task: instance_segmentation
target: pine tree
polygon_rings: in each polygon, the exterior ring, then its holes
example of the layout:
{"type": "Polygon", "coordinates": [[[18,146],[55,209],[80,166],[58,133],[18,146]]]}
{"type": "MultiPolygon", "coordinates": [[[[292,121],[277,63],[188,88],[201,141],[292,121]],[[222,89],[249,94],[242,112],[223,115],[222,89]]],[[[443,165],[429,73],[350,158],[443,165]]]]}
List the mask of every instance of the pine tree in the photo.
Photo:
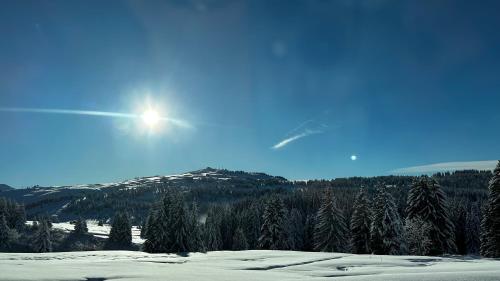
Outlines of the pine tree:
{"type": "Polygon", "coordinates": [[[0,215],[0,251],[5,251],[9,249],[10,247],[11,239],[12,237],[10,228],[8,227],[4,214],[0,215]]]}
{"type": "Polygon", "coordinates": [[[259,239],[259,246],[261,249],[282,250],[287,248],[286,244],[287,240],[285,228],[284,224],[285,218],[285,208],[282,199],[277,196],[273,196],[269,198],[266,204],[263,215],[263,223],[261,229],[261,235],[259,239]]]}
{"type": "Polygon", "coordinates": [[[493,257],[497,258],[500,257],[500,160],[493,172],[493,176],[489,183],[488,205],[484,213],[482,224],[481,243],[481,255],[487,257],[493,257]]]}
{"type": "Polygon", "coordinates": [[[466,234],[467,254],[479,254],[480,244],[480,209],[477,202],[472,205],[472,206],[466,216],[466,234]]]}
{"type": "Polygon", "coordinates": [[[161,253],[166,251],[165,245],[163,244],[162,237],[164,237],[163,230],[159,221],[160,217],[160,210],[156,209],[156,205],[155,207],[154,204],[150,211],[147,222],[144,234],[145,241],[143,245],[143,250],[149,253],[161,253]]]}
{"type": "Polygon", "coordinates": [[[36,233],[35,233],[33,245],[35,251],[41,253],[46,252],[50,252],[52,249],[51,236],[50,229],[48,226],[47,221],[43,220],[38,222],[38,228],[36,233]]]}
{"type": "Polygon", "coordinates": [[[189,251],[189,245],[188,238],[189,240],[187,217],[185,209],[183,205],[182,198],[180,194],[176,194],[173,198],[170,213],[171,218],[168,220],[171,222],[169,226],[170,230],[171,240],[170,238],[171,243],[168,248],[168,252],[185,252],[189,251]]]}
{"type": "Polygon", "coordinates": [[[207,250],[212,251],[222,250],[222,242],[220,230],[220,219],[218,209],[214,207],[209,209],[205,224],[204,231],[205,241],[207,250]]]}
{"type": "Polygon", "coordinates": [[[405,232],[407,245],[409,254],[414,255],[428,255],[432,242],[430,238],[431,225],[423,220],[419,217],[412,219],[405,219],[405,232]]]}
{"type": "Polygon", "coordinates": [[[363,188],[358,194],[355,201],[353,214],[351,218],[351,229],[352,239],[351,237],[352,252],[356,254],[366,254],[370,252],[369,242],[370,240],[370,227],[371,223],[370,221],[371,213],[370,204],[367,198],[366,193],[363,188]]]}
{"type": "Polygon", "coordinates": [[[147,220],[143,220],[141,224],[140,231],[140,237],[144,239],[145,237],[146,232],[147,228],[147,221],[149,219],[149,215],[147,219],[147,220]]]}
{"type": "Polygon", "coordinates": [[[429,254],[432,255],[440,255],[444,253],[453,253],[456,249],[453,229],[455,229],[448,215],[448,209],[445,194],[435,180],[424,177],[413,184],[409,192],[406,211],[408,219],[413,219],[419,217],[424,221],[430,224],[431,227],[430,236],[432,243],[429,254]]]}
{"type": "Polygon", "coordinates": [[[88,233],[88,229],[86,220],[80,217],[80,218],[75,222],[74,229],[73,233],[77,235],[83,235],[88,233]]]}
{"type": "Polygon", "coordinates": [[[483,208],[483,217],[481,221],[480,245],[480,255],[484,257],[495,257],[496,249],[495,251],[494,238],[493,240],[494,234],[492,228],[492,216],[488,215],[491,211],[491,207],[488,201],[483,208]]]}
{"type": "Polygon", "coordinates": [[[246,250],[248,249],[248,245],[246,237],[242,229],[241,228],[237,228],[235,232],[235,234],[233,238],[232,249],[235,250],[246,250]]]}
{"type": "Polygon", "coordinates": [[[131,225],[127,214],[120,212],[115,215],[112,223],[110,232],[106,247],[109,249],[125,249],[129,248],[132,244],[132,240],[131,225]]]}
{"type": "Polygon", "coordinates": [[[375,197],[371,227],[370,232],[371,249],[376,254],[384,254],[395,255],[402,254],[404,250],[403,230],[401,221],[394,202],[394,199],[385,186],[379,186],[377,189],[377,193],[375,197]]]}
{"type": "Polygon", "coordinates": [[[203,239],[202,238],[202,234],[201,227],[198,220],[198,207],[196,202],[193,202],[191,210],[189,210],[188,219],[188,245],[189,251],[194,252],[204,252],[206,251],[203,239]]]}
{"type": "Polygon", "coordinates": [[[314,246],[317,251],[328,252],[340,252],[345,250],[346,239],[345,235],[347,231],[344,218],[340,210],[336,206],[333,200],[330,189],[326,189],[323,198],[322,203],[316,217],[316,222],[314,234],[314,246]]]}
{"type": "Polygon", "coordinates": [[[316,216],[314,215],[310,215],[306,216],[305,224],[304,237],[304,243],[303,250],[306,251],[313,251],[314,249],[314,239],[316,216]]]}
{"type": "Polygon", "coordinates": [[[305,228],[303,216],[299,210],[294,208],[290,212],[287,220],[288,244],[290,250],[302,250],[304,246],[304,242],[305,228]]]}

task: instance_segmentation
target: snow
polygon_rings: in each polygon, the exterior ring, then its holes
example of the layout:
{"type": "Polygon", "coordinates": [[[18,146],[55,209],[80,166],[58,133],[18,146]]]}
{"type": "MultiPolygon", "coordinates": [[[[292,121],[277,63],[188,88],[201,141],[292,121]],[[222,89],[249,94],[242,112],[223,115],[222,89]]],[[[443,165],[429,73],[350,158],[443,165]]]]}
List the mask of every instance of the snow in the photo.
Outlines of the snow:
{"type": "Polygon", "coordinates": [[[186,256],[125,251],[96,251],[94,252],[77,252],[37,254],[29,253],[0,253],[0,281],[35,280],[118,280],[122,281],[141,280],[236,280],[240,281],[253,280],[273,281],[284,280],[359,280],[381,281],[402,280],[442,280],[461,280],[480,281],[497,280],[500,275],[500,261],[486,259],[401,256],[387,256],[281,251],[248,251],[232,252],[226,251],[203,253],[192,253],[186,256]]]}
{"type": "MultiPolygon", "coordinates": [[[[104,224],[101,226],[99,226],[97,221],[93,220],[87,220],[87,225],[89,234],[91,234],[96,237],[103,238],[108,238],[111,227],[112,226],[108,224],[104,224]]],[[[52,228],[61,230],[68,233],[74,230],[74,225],[69,222],[61,222],[57,223],[52,223],[52,228]]],[[[143,244],[145,239],[140,238],[140,229],[136,226],[132,226],[132,243],[137,244],[143,244]]],[[[34,223],[31,221],[27,221],[26,224],[31,225],[34,223]]]]}

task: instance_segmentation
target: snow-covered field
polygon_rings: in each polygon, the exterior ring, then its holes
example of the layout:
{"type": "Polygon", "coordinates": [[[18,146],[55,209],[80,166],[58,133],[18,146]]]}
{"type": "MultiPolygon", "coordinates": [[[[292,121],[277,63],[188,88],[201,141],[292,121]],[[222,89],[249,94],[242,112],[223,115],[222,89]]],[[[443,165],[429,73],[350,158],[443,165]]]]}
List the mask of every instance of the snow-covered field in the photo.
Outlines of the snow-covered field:
{"type": "Polygon", "coordinates": [[[219,280],[243,281],[248,280],[362,280],[379,281],[402,280],[485,280],[500,280],[500,260],[479,259],[399,256],[358,255],[337,253],[315,253],[284,251],[257,251],[193,253],[186,257],[173,255],[125,251],[97,251],[95,252],[75,252],[38,254],[26,253],[0,253],[0,280],[5,281],[28,280],[74,281],[79,280],[118,280],[122,281],[137,280],[180,280],[184,281],[219,280]]]}
{"type": "MultiPolygon", "coordinates": [[[[89,234],[91,234],[96,237],[104,238],[108,238],[111,227],[109,224],[104,224],[101,226],[99,226],[97,221],[93,220],[87,220],[87,225],[89,234]]],[[[52,228],[61,230],[68,233],[74,230],[74,225],[69,222],[62,222],[58,223],[52,223],[52,228]]],[[[144,243],[144,239],[140,238],[140,229],[136,226],[132,226],[132,242],[136,244],[140,244],[144,243]]],[[[34,223],[31,221],[27,221],[26,225],[31,225],[34,223]]]]}

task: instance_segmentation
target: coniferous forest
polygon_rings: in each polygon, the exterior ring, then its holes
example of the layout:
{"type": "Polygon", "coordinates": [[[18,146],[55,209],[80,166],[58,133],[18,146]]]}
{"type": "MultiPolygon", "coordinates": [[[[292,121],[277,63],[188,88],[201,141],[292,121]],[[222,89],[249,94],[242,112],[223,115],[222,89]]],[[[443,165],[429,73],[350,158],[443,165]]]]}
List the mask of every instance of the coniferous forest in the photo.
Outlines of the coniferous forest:
{"type": "Polygon", "coordinates": [[[431,176],[412,177],[409,184],[403,184],[409,180],[404,177],[350,178],[350,183],[339,181],[321,181],[295,182],[293,188],[272,188],[236,199],[221,201],[208,201],[198,194],[202,191],[189,192],[185,190],[170,188],[163,190],[146,211],[136,212],[123,208],[105,220],[112,225],[109,238],[105,240],[96,238],[89,234],[85,217],[81,216],[74,220],[74,230],[67,235],[51,228],[55,216],[40,214],[32,216],[33,224],[25,224],[27,218],[25,206],[8,199],[0,198],[0,251],[9,252],[25,251],[36,252],[112,249],[132,249],[155,253],[168,253],[258,249],[337,252],[347,252],[359,254],[410,255],[426,255],[437,256],[451,254],[491,257],[500,257],[500,161],[493,173],[489,172],[466,171],[451,173],[441,173],[431,176]],[[141,225],[141,237],[146,240],[140,248],[132,243],[131,224],[141,225]],[[353,182],[359,184],[352,188],[353,182]]]}

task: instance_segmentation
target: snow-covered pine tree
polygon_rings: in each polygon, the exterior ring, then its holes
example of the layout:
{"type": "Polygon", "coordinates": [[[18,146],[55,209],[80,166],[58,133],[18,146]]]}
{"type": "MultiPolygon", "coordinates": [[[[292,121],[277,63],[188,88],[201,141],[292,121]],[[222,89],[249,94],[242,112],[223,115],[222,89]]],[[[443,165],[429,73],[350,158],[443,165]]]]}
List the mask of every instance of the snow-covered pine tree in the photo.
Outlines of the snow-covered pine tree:
{"type": "Polygon", "coordinates": [[[174,252],[176,253],[189,251],[188,232],[188,220],[187,216],[186,211],[183,205],[183,201],[182,196],[178,193],[173,194],[171,207],[169,216],[170,216],[168,228],[170,229],[170,239],[171,243],[168,248],[168,252],[174,252]]]}
{"type": "Polygon", "coordinates": [[[430,234],[431,227],[429,223],[425,222],[419,217],[412,219],[405,219],[405,229],[406,241],[408,249],[409,254],[414,255],[426,255],[429,253],[431,245],[430,234]]]}
{"type": "Polygon", "coordinates": [[[489,183],[489,190],[487,208],[486,206],[481,225],[481,255],[487,257],[494,257],[496,258],[500,257],[500,160],[493,172],[493,176],[489,183]]]}
{"type": "Polygon", "coordinates": [[[303,250],[306,251],[313,251],[314,249],[314,238],[315,226],[316,216],[313,214],[309,215],[307,215],[305,220],[304,239],[304,243],[303,250]]]}
{"type": "Polygon", "coordinates": [[[203,239],[202,238],[202,233],[200,224],[198,220],[198,204],[194,201],[191,208],[188,213],[188,235],[189,233],[188,241],[188,245],[189,251],[194,252],[204,252],[206,251],[203,239]]]}
{"type": "Polygon", "coordinates": [[[88,228],[86,220],[80,217],[75,223],[74,228],[74,229],[73,233],[77,235],[81,235],[89,233],[88,232],[88,228]]]}
{"type": "Polygon", "coordinates": [[[424,221],[430,224],[431,228],[430,234],[430,238],[432,242],[430,249],[429,255],[440,255],[444,253],[452,253],[456,250],[454,234],[454,228],[453,224],[449,218],[448,212],[448,208],[445,194],[435,180],[423,177],[413,184],[409,192],[406,211],[408,219],[413,219],[419,217],[424,221]]]}
{"type": "Polygon", "coordinates": [[[158,220],[160,210],[153,205],[148,216],[145,233],[144,232],[144,237],[145,241],[143,245],[143,250],[149,253],[157,253],[166,252],[166,250],[162,249],[161,238],[161,233],[162,231],[160,227],[161,226],[158,220]]]}
{"type": "Polygon", "coordinates": [[[480,244],[480,211],[479,204],[476,202],[472,204],[472,205],[466,217],[466,235],[467,253],[475,255],[479,254],[480,244]]]}
{"type": "Polygon", "coordinates": [[[0,251],[5,251],[9,249],[12,235],[11,237],[11,231],[7,224],[4,214],[0,215],[0,251]]]}
{"type": "Polygon", "coordinates": [[[38,222],[38,225],[37,230],[34,236],[33,247],[35,251],[40,253],[53,251],[52,250],[51,235],[49,225],[48,227],[47,221],[43,220],[38,222]]]}
{"type": "Polygon", "coordinates": [[[220,230],[220,220],[219,209],[215,207],[211,207],[208,212],[204,228],[204,234],[206,246],[207,250],[212,251],[222,250],[222,242],[220,230]]]}
{"type": "Polygon", "coordinates": [[[286,225],[288,234],[288,245],[290,250],[302,250],[304,246],[304,238],[305,230],[304,219],[300,211],[294,208],[289,213],[286,225]]]}
{"type": "Polygon", "coordinates": [[[325,252],[340,252],[345,250],[347,241],[346,236],[347,229],[344,218],[340,210],[337,208],[332,195],[330,189],[326,189],[323,196],[321,206],[317,213],[314,234],[314,244],[315,250],[325,252]]]}
{"type": "Polygon", "coordinates": [[[373,253],[378,254],[387,254],[394,255],[403,254],[405,247],[403,230],[401,220],[394,202],[394,199],[385,186],[378,186],[374,202],[372,221],[370,231],[371,248],[373,253]]]}
{"type": "Polygon", "coordinates": [[[107,248],[114,249],[125,249],[129,248],[132,244],[131,225],[127,214],[122,212],[118,212],[115,216],[112,223],[110,232],[109,237],[107,243],[107,248]]]}
{"type": "Polygon", "coordinates": [[[248,245],[247,240],[242,228],[238,227],[235,231],[234,238],[233,236],[232,250],[246,250],[248,249],[248,245]]]}
{"type": "Polygon", "coordinates": [[[283,202],[281,198],[277,196],[273,196],[269,198],[265,206],[263,216],[263,223],[261,229],[261,235],[259,239],[259,247],[262,249],[280,250],[287,249],[287,239],[284,222],[285,220],[285,208],[283,202]]]}
{"type": "Polygon", "coordinates": [[[351,228],[351,242],[352,252],[356,254],[366,254],[370,252],[369,242],[370,240],[370,227],[371,223],[370,218],[372,214],[369,201],[367,197],[365,189],[361,189],[358,193],[356,199],[354,203],[354,210],[351,219],[350,230],[351,228]]]}
{"type": "Polygon", "coordinates": [[[254,249],[258,247],[258,240],[260,236],[260,230],[262,223],[262,205],[260,201],[256,201],[251,203],[250,207],[243,209],[241,213],[240,224],[246,237],[248,244],[248,249],[254,249]]]}

